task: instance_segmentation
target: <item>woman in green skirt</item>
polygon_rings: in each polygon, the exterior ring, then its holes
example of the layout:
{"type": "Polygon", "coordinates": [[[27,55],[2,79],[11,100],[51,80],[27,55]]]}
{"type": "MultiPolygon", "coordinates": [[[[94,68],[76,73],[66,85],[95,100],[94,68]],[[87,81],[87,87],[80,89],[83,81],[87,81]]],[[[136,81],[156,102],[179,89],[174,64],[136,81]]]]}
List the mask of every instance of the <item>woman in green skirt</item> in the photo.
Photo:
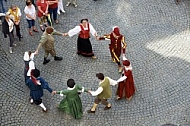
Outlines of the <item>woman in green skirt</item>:
{"type": "Polygon", "coordinates": [[[79,96],[80,92],[88,92],[88,90],[84,89],[85,88],[78,85],[75,85],[75,81],[73,79],[69,79],[67,82],[67,84],[68,88],[64,90],[58,91],[56,91],[56,94],[60,94],[61,96],[66,95],[66,97],[62,100],[58,106],[58,108],[68,114],[71,114],[75,119],[79,119],[81,118],[83,113],[82,110],[82,104],[81,100],[79,96]]]}

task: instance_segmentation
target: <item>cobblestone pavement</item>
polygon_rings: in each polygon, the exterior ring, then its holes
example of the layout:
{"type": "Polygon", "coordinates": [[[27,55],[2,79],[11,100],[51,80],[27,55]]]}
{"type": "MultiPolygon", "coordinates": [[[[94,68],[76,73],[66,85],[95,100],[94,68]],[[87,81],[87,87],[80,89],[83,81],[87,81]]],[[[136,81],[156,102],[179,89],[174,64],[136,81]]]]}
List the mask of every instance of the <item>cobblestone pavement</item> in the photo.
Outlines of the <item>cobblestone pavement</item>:
{"type": "MultiPolygon", "coordinates": [[[[34,126],[55,126],[59,125],[70,126],[95,126],[99,125],[104,126],[160,126],[166,124],[173,124],[177,126],[190,126],[190,84],[190,55],[189,9],[187,0],[183,1],[177,6],[173,0],[99,0],[95,2],[92,0],[79,0],[77,9],[72,6],[65,7],[66,13],[59,16],[60,23],[54,26],[58,31],[66,32],[70,29],[79,24],[80,18],[88,18],[99,34],[100,35],[110,32],[112,27],[116,25],[120,27],[121,33],[125,35],[128,44],[127,51],[127,57],[132,62],[134,78],[137,91],[132,100],[128,103],[126,100],[116,101],[114,93],[117,87],[112,87],[113,96],[109,101],[112,105],[112,109],[105,111],[103,109],[104,105],[99,105],[95,114],[87,114],[86,110],[90,109],[93,103],[94,98],[88,94],[81,94],[84,114],[82,120],[76,120],[62,112],[58,111],[55,106],[63,99],[58,95],[53,96],[46,90],[42,101],[49,110],[47,113],[42,112],[41,108],[35,105],[31,105],[28,100],[29,96],[29,89],[24,85],[23,70],[23,55],[26,50],[35,50],[38,44],[38,41],[42,32],[36,34],[32,37],[28,35],[27,24],[23,13],[21,25],[21,32],[24,38],[20,43],[17,39],[17,47],[14,47],[13,54],[9,54],[8,47],[9,40],[0,35],[0,98],[0,116],[1,126],[17,126],[21,125],[34,126]]],[[[41,70],[41,76],[46,79],[54,90],[60,90],[66,88],[66,80],[73,77],[77,83],[90,89],[96,90],[98,82],[95,76],[96,72],[101,72],[114,79],[121,77],[117,71],[117,65],[111,62],[108,46],[109,42],[105,41],[96,41],[92,36],[91,40],[94,51],[98,59],[94,60],[76,55],[76,43],[77,35],[71,38],[67,37],[60,37],[56,36],[56,50],[58,56],[63,56],[63,61],[55,61],[51,57],[51,62],[46,65],[42,65],[43,59],[43,53],[42,49],[35,58],[36,67],[41,70]]],[[[25,5],[24,0],[10,0],[6,6],[8,6],[14,3],[20,7],[22,11],[25,5]]]]}

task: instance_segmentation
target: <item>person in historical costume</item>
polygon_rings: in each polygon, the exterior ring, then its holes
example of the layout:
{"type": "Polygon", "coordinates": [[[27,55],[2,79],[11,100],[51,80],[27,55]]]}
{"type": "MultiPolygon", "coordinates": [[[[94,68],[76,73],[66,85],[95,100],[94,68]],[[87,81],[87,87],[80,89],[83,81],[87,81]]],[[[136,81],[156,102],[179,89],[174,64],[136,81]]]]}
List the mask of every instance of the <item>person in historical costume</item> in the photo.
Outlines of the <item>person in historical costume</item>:
{"type": "Polygon", "coordinates": [[[34,58],[35,53],[33,53],[30,51],[24,53],[24,57],[23,57],[25,65],[24,70],[24,74],[25,82],[30,78],[30,74],[32,69],[35,69],[35,65],[33,60],[34,58]]]}
{"type": "Polygon", "coordinates": [[[117,100],[119,100],[123,97],[125,97],[129,102],[134,94],[135,94],[136,88],[134,84],[134,81],[132,71],[132,67],[129,60],[128,61],[124,54],[123,53],[123,62],[124,68],[122,76],[123,74],[123,76],[117,80],[118,84],[118,88],[116,92],[117,98],[117,100]]]}
{"type": "Polygon", "coordinates": [[[116,25],[114,28],[113,26],[113,31],[109,34],[104,35],[103,37],[99,37],[98,40],[110,40],[110,42],[109,46],[110,52],[112,59],[112,61],[117,63],[118,65],[119,72],[122,72],[123,67],[121,65],[120,61],[120,57],[122,53],[125,53],[125,50],[127,45],[125,41],[125,37],[121,34],[120,35],[120,31],[118,27],[116,25]]]}
{"type": "Polygon", "coordinates": [[[73,79],[69,79],[67,82],[67,84],[68,88],[64,90],[58,91],[56,91],[56,94],[60,94],[61,96],[66,95],[66,97],[62,100],[58,106],[58,108],[68,114],[71,114],[75,119],[79,119],[81,118],[83,114],[82,109],[82,103],[80,98],[79,95],[80,92],[88,92],[88,90],[84,89],[85,88],[78,85],[75,85],[75,81],[73,79]]]}
{"type": "Polygon", "coordinates": [[[18,6],[12,5],[8,11],[9,13],[10,11],[10,16],[14,23],[14,25],[16,29],[16,35],[18,36],[19,40],[20,42],[22,37],[23,39],[23,37],[20,32],[20,28],[21,14],[22,16],[20,9],[21,8],[16,7],[18,6]]]}
{"type": "Polygon", "coordinates": [[[89,37],[90,39],[90,33],[97,38],[97,36],[98,36],[96,31],[92,25],[88,22],[88,19],[82,19],[80,25],[70,30],[69,31],[68,33],[64,33],[65,36],[73,37],[72,36],[79,33],[78,39],[77,42],[77,54],[80,55],[80,54],[86,57],[93,57],[91,58],[96,59],[96,57],[93,52],[92,50],[92,46],[89,37]]]}
{"type": "Polygon", "coordinates": [[[110,85],[115,86],[117,83],[118,82],[108,77],[103,77],[105,76],[101,73],[97,73],[96,76],[100,81],[98,89],[95,91],[93,91],[89,90],[89,94],[90,92],[92,96],[96,96],[96,98],[95,98],[93,107],[89,110],[86,112],[91,113],[95,113],[97,105],[101,102],[104,106],[105,105],[104,111],[105,110],[107,110],[111,108],[111,104],[106,101],[110,98],[111,98],[111,93],[112,95],[110,85]]]}
{"type": "Polygon", "coordinates": [[[42,102],[43,93],[43,89],[45,89],[49,91],[50,93],[55,94],[55,91],[54,91],[49,87],[48,82],[47,82],[41,77],[40,76],[40,71],[38,69],[34,69],[31,71],[31,75],[30,79],[27,80],[26,85],[29,87],[30,91],[30,98],[31,96],[30,102],[31,104],[35,103],[35,104],[40,106],[44,112],[47,112],[47,109],[42,102]]]}
{"type": "Polygon", "coordinates": [[[62,57],[58,57],[57,58],[56,53],[54,48],[55,40],[53,36],[54,35],[58,35],[62,36],[60,35],[64,36],[62,35],[64,34],[57,31],[52,27],[47,27],[45,31],[41,37],[41,38],[39,42],[39,44],[36,50],[36,53],[38,53],[38,51],[42,45],[43,49],[44,47],[44,51],[45,51],[43,64],[45,65],[46,64],[51,60],[49,59],[47,59],[47,58],[49,54],[49,52],[52,56],[53,58],[54,56],[54,60],[59,61],[63,59],[62,57]]]}

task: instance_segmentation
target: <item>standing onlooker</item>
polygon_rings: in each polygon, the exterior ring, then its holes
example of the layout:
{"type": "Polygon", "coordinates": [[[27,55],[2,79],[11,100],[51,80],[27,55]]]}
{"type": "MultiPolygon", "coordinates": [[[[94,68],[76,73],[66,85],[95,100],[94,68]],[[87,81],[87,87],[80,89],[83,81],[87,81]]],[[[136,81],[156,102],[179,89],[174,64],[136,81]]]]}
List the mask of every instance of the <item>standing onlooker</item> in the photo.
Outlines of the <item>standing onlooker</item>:
{"type": "MultiPolygon", "coordinates": [[[[8,34],[10,41],[10,53],[12,53],[12,50],[14,39],[13,33],[14,25],[13,21],[10,19],[10,12],[7,12],[5,16],[5,18],[2,24],[2,31],[4,35],[4,36],[6,39],[8,34]]],[[[16,44],[13,45],[16,46],[16,44]]]]}
{"type": "Polygon", "coordinates": [[[121,34],[120,35],[120,31],[118,27],[116,25],[114,28],[113,26],[113,31],[109,34],[104,35],[103,37],[99,37],[98,40],[108,40],[106,39],[110,40],[109,48],[112,59],[113,62],[117,63],[118,67],[118,71],[121,72],[122,72],[123,67],[121,66],[120,59],[120,54],[121,56],[122,52],[125,53],[125,50],[127,45],[125,41],[125,37],[121,34]]]}
{"type": "Polygon", "coordinates": [[[123,76],[119,79],[116,81],[119,83],[118,86],[117,93],[116,91],[117,96],[117,100],[119,100],[123,97],[124,97],[129,101],[130,101],[136,90],[134,83],[134,81],[132,71],[132,67],[129,60],[128,61],[124,54],[123,53],[123,59],[124,71],[123,76]]]}
{"type": "MultiPolygon", "coordinates": [[[[2,8],[2,12],[0,13],[5,13],[6,11],[4,5],[3,0],[1,0],[0,0],[0,4],[2,8]]],[[[4,0],[6,3],[7,1],[8,0],[4,0]]]]}
{"type": "Polygon", "coordinates": [[[49,7],[48,10],[50,14],[51,19],[52,19],[52,15],[53,15],[53,19],[56,24],[58,23],[57,16],[58,4],[58,0],[48,0],[49,7]]]}
{"type": "Polygon", "coordinates": [[[66,3],[67,8],[71,3],[75,6],[73,7],[77,7],[77,0],[67,0],[67,5],[66,3]]]}
{"type": "Polygon", "coordinates": [[[20,8],[16,7],[18,6],[12,5],[8,11],[9,13],[10,11],[10,15],[13,21],[16,28],[16,35],[18,36],[19,40],[20,42],[22,37],[22,36],[20,32],[20,28],[21,14],[20,8]]]}
{"type": "Polygon", "coordinates": [[[60,12],[66,13],[65,12],[65,10],[64,9],[62,0],[59,0],[58,4],[58,8],[57,12],[60,16],[60,12]]]}
{"type": "Polygon", "coordinates": [[[74,35],[79,33],[77,43],[77,54],[80,55],[80,54],[86,57],[92,57],[92,59],[96,59],[96,55],[95,57],[94,54],[92,50],[92,46],[90,40],[90,33],[97,38],[97,33],[93,26],[88,22],[88,19],[82,19],[79,26],[77,26],[74,28],[70,30],[69,31],[69,32],[64,34],[65,36],[69,36],[70,37],[74,36],[74,35]]]}
{"type": "Polygon", "coordinates": [[[89,110],[86,112],[91,113],[95,113],[96,109],[96,108],[101,101],[105,106],[104,110],[107,110],[111,108],[111,104],[106,101],[110,98],[111,98],[111,90],[110,85],[111,85],[115,86],[117,83],[116,81],[111,79],[112,78],[106,77],[103,76],[105,75],[101,73],[97,73],[96,76],[98,78],[100,82],[99,81],[99,86],[97,90],[95,91],[88,90],[90,91],[87,91],[93,95],[91,96],[96,96],[96,98],[95,98],[93,107],[89,110]]]}
{"type": "Polygon", "coordinates": [[[32,37],[33,36],[33,32],[31,31],[37,32],[38,32],[38,31],[35,26],[36,15],[36,11],[34,6],[31,1],[32,0],[27,0],[26,3],[26,5],[24,11],[26,15],[26,19],[28,23],[29,33],[32,37]]]}
{"type": "MultiPolygon", "coordinates": [[[[0,0],[0,4],[2,8],[2,10],[0,12],[0,25],[2,25],[2,19],[3,21],[2,16],[4,16],[6,11],[4,5],[3,0],[0,0]]],[[[8,1],[6,0],[5,0],[6,2],[8,1]]]]}
{"type": "Polygon", "coordinates": [[[40,71],[38,69],[34,69],[31,71],[31,75],[30,79],[27,80],[26,84],[30,89],[30,98],[31,96],[30,102],[31,104],[35,103],[35,104],[40,106],[44,112],[47,112],[47,109],[42,102],[42,98],[41,98],[43,95],[43,89],[47,89],[50,93],[55,94],[55,90],[54,92],[49,86],[47,82],[41,77],[40,76],[40,71]]]}
{"type": "Polygon", "coordinates": [[[85,88],[78,85],[75,85],[75,81],[73,79],[69,79],[67,82],[67,84],[68,88],[64,90],[58,91],[54,91],[57,93],[55,94],[60,94],[61,96],[66,95],[66,96],[60,103],[58,107],[58,108],[66,113],[71,114],[75,119],[79,119],[82,118],[83,113],[82,110],[82,104],[81,100],[79,96],[79,91],[84,92],[88,92],[88,90],[84,89],[85,88]]]}
{"type": "Polygon", "coordinates": [[[46,28],[48,25],[47,21],[46,16],[48,16],[48,8],[49,6],[47,1],[45,0],[37,0],[36,4],[38,8],[38,14],[40,26],[40,28],[44,33],[45,29],[43,25],[45,25],[46,28]]]}

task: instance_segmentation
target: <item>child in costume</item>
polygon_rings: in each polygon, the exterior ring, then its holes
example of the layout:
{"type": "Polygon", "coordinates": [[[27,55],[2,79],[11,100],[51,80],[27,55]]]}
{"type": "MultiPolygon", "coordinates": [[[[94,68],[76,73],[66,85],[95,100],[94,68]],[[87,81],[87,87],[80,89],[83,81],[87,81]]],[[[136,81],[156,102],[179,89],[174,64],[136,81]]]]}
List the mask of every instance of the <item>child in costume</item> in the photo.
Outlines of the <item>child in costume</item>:
{"type": "Polygon", "coordinates": [[[75,81],[73,79],[69,79],[67,82],[67,84],[68,88],[64,90],[58,91],[56,91],[56,94],[60,94],[61,96],[66,95],[66,97],[62,100],[58,106],[58,108],[66,113],[71,114],[75,119],[79,119],[81,118],[83,113],[82,110],[82,104],[81,100],[79,96],[79,92],[88,92],[88,90],[84,89],[85,88],[78,85],[75,85],[75,81]]]}
{"type": "Polygon", "coordinates": [[[43,89],[47,89],[50,93],[55,94],[55,90],[54,92],[49,86],[47,82],[41,77],[40,76],[40,71],[38,69],[34,69],[31,71],[31,75],[30,79],[27,80],[26,84],[30,89],[30,98],[31,96],[30,102],[31,104],[35,103],[35,104],[40,106],[44,112],[47,112],[47,109],[42,102],[41,96],[42,98],[43,94],[43,89]]]}
{"type": "Polygon", "coordinates": [[[33,52],[29,51],[24,53],[24,57],[23,57],[25,65],[24,70],[24,74],[25,82],[30,78],[30,74],[32,69],[35,69],[34,60],[33,62],[34,56],[36,53],[31,53],[33,52]]]}

